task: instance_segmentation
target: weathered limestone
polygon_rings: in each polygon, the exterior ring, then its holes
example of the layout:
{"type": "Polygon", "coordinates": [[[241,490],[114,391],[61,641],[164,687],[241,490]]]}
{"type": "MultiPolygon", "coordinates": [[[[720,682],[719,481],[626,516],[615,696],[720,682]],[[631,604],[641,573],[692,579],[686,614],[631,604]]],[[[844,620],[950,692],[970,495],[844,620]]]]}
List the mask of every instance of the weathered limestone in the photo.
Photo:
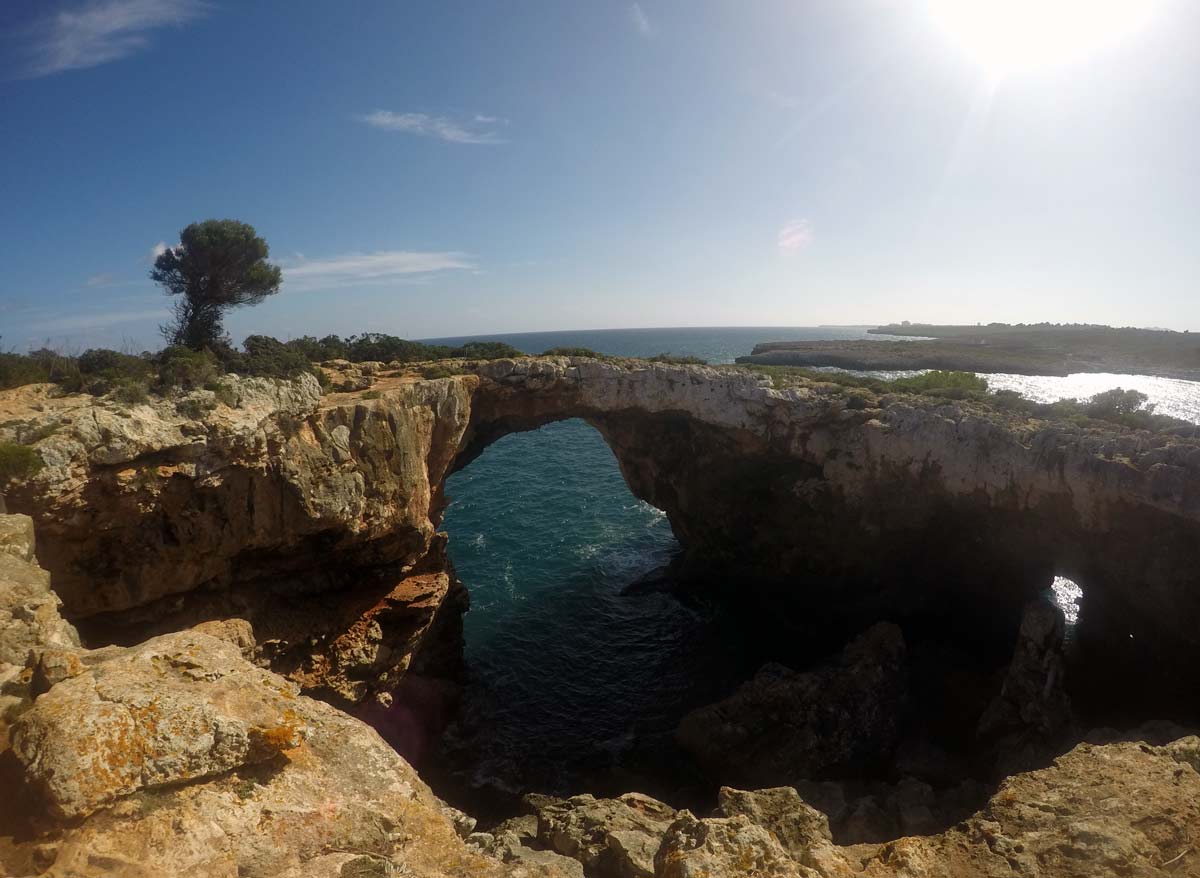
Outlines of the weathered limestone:
{"type": "Polygon", "coordinates": [[[722,702],[694,710],[681,720],[676,738],[715,780],[750,788],[822,777],[835,768],[860,773],[863,767],[884,761],[896,743],[907,684],[903,635],[895,625],[880,623],[849,644],[832,664],[800,673],[769,665],[722,702]]]}
{"type": "Polygon", "coordinates": [[[1023,607],[1060,571],[1085,585],[1087,605],[1076,638],[1110,680],[1136,698],[1148,679],[1168,692],[1188,693],[1200,660],[1200,595],[1190,571],[1200,568],[1200,440],[1181,431],[1154,434],[1020,420],[977,404],[897,395],[862,400],[852,409],[832,385],[811,384],[780,391],[746,371],[576,358],[528,358],[463,366],[468,373],[430,380],[380,365],[342,367],[372,389],[318,396],[315,381],[231,380],[237,405],[206,399],[214,408],[197,419],[195,406],[168,399],[131,407],[81,396],[31,399],[28,391],[0,393],[0,439],[34,436],[46,466],[31,479],[8,487],[8,506],[37,518],[41,560],[54,575],[68,615],[92,639],[128,642],[209,619],[238,616],[251,622],[264,659],[310,689],[357,701],[392,688],[418,661],[421,624],[390,625],[395,613],[369,614],[382,600],[415,607],[405,576],[439,567],[434,537],[444,476],[502,434],[571,416],[594,423],[612,447],[633,492],[666,511],[685,551],[681,572],[760,583],[744,600],[781,619],[819,655],[881,617],[942,617],[1000,652],[1008,650],[1023,607]],[[302,599],[335,591],[346,614],[326,619],[302,599]],[[303,668],[312,636],[324,657],[303,668]]]}
{"type": "Polygon", "coordinates": [[[718,813],[725,817],[745,816],[752,823],[769,831],[771,835],[797,863],[822,875],[831,875],[848,870],[849,864],[845,855],[834,846],[827,817],[804,801],[793,787],[770,788],[751,792],[722,787],[719,794],[718,813]]]}
{"type": "MultiPolygon", "coordinates": [[[[513,858],[508,864],[470,848],[460,839],[475,823],[435,798],[409,765],[368,726],[324,703],[297,695],[295,684],[249,663],[243,655],[254,650],[248,623],[230,620],[152,639],[136,647],[90,650],[35,641],[25,669],[6,664],[0,687],[20,690],[0,714],[0,875],[60,878],[342,878],[394,874],[440,878],[485,876],[517,878],[581,878],[576,862],[513,858]]],[[[18,516],[0,516],[0,533],[28,530],[18,516]]],[[[0,631],[0,647],[9,648],[10,630],[0,631]]],[[[0,602],[11,597],[14,589],[0,589],[0,602]]],[[[15,609],[1,602],[0,613],[15,609]]]]}
{"type": "Polygon", "coordinates": [[[103,660],[80,663],[71,675],[49,688],[14,723],[11,742],[29,783],[40,791],[50,812],[67,819],[87,815],[99,807],[138,790],[212,776],[246,765],[267,761],[300,744],[307,730],[295,708],[296,688],[245,662],[235,646],[200,633],[183,632],[156,638],[129,650],[103,650],[103,660]]]}
{"type": "Polygon", "coordinates": [[[1000,776],[1034,766],[1039,760],[1054,752],[1072,726],[1073,719],[1070,702],[1065,690],[1066,663],[1063,654],[1065,623],[1063,611],[1046,600],[1030,603],[1024,614],[1013,655],[1001,691],[980,717],[977,735],[986,747],[994,751],[1000,776]]]}
{"type": "Polygon", "coordinates": [[[661,878],[702,878],[719,875],[767,876],[771,878],[817,878],[818,874],[790,858],[777,839],[764,827],[754,824],[744,815],[727,818],[698,819],[685,810],[667,832],[655,860],[655,875],[661,878]]]}
{"type": "Polygon", "coordinates": [[[663,803],[639,793],[630,793],[615,799],[599,799],[587,794],[561,800],[538,796],[528,797],[537,815],[537,840],[552,851],[579,861],[591,878],[654,878],[655,860],[663,834],[676,818],[676,810],[663,803]]]}
{"type": "Polygon", "coordinates": [[[61,602],[51,589],[49,575],[37,565],[34,555],[34,533],[32,519],[23,515],[0,515],[0,665],[24,665],[31,650],[40,646],[79,647],[78,634],[71,625],[63,620],[59,612],[61,602]]]}
{"type": "Polygon", "coordinates": [[[254,644],[245,621],[231,620],[149,640],[138,647],[91,650],[35,643],[28,660],[40,681],[0,722],[0,874],[57,878],[156,878],[162,874],[206,878],[346,878],[375,875],[541,878],[606,878],[611,875],[665,878],[849,878],[854,875],[1009,878],[1015,871],[1030,878],[1179,875],[1200,873],[1200,738],[1184,737],[1159,747],[1141,743],[1081,744],[1044,770],[1010,777],[976,815],[940,834],[845,848],[832,844],[827,821],[792,789],[721,790],[718,814],[703,819],[634,793],[612,800],[530,798],[538,816],[469,836],[474,822],[438,801],[406,762],[369,727],[322,702],[296,695],[294,685],[245,661],[254,644]]]}
{"type": "Polygon", "coordinates": [[[1082,743],[1047,769],[1009,777],[980,812],[941,835],[923,838],[903,838],[884,845],[864,863],[866,876],[1009,878],[1015,874],[1037,878],[1094,878],[1098,876],[1159,876],[1200,874],[1200,853],[1194,843],[1200,828],[1200,777],[1187,758],[1196,751],[1196,739],[1191,737],[1164,748],[1132,742],[1098,747],[1082,743]]]}

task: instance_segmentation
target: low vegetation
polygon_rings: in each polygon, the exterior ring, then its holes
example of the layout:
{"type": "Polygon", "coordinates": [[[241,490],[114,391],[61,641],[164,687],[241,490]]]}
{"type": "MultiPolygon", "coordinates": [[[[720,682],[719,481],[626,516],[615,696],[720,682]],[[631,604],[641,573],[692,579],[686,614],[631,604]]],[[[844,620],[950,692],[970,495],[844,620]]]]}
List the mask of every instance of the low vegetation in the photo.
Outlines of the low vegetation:
{"type": "Polygon", "coordinates": [[[576,346],[562,346],[551,348],[543,352],[543,356],[583,357],[597,359],[609,359],[608,355],[602,354],[589,348],[576,346]]]}
{"type": "MultiPolygon", "coordinates": [[[[0,390],[36,383],[54,383],[65,393],[85,392],[131,404],[147,403],[153,395],[204,389],[215,394],[211,406],[237,404],[237,392],[221,378],[226,374],[287,379],[309,371],[327,388],[329,379],[313,362],[333,360],[421,363],[420,374],[429,380],[463,374],[462,361],[526,356],[511,346],[500,342],[469,342],[458,346],[430,345],[376,332],[342,338],[332,335],[319,339],[307,336],[285,342],[263,335],[248,336],[240,350],[224,344],[198,350],[174,344],[157,353],[133,354],[105,349],[90,349],[75,357],[44,348],[27,354],[0,352],[0,390]]],[[[915,376],[890,379],[800,366],[737,365],[770,378],[776,390],[811,382],[836,387],[850,410],[876,406],[879,396],[891,393],[907,393],[947,399],[977,401],[994,409],[1046,420],[1064,420],[1083,425],[1097,421],[1141,429],[1159,430],[1182,422],[1156,412],[1144,393],[1117,388],[1084,400],[1069,399],[1040,404],[1009,390],[990,391],[985,377],[967,371],[933,370],[915,376]]],[[[614,359],[586,347],[557,347],[546,350],[545,355],[614,359]]],[[[11,468],[41,464],[24,451],[4,450],[0,466],[11,468]]],[[[649,362],[694,365],[707,364],[699,357],[663,354],[648,358],[649,362]]]]}
{"type": "Polygon", "coordinates": [[[877,403],[877,397],[890,393],[909,393],[940,398],[977,401],[997,410],[1025,415],[1030,418],[1068,421],[1084,427],[1098,421],[1138,429],[1159,430],[1187,423],[1156,412],[1145,393],[1117,387],[1083,400],[1071,398],[1049,403],[1042,403],[1030,400],[1011,390],[990,391],[985,377],[970,372],[933,370],[917,376],[885,379],[839,371],[824,371],[803,367],[750,365],[742,368],[768,376],[777,390],[808,382],[837,386],[846,398],[847,408],[856,409],[868,408],[877,403]]]}
{"type": "Polygon", "coordinates": [[[452,359],[492,359],[525,357],[524,353],[506,343],[491,341],[471,341],[459,346],[433,345],[412,341],[382,333],[366,333],[342,338],[336,335],[329,335],[319,339],[313,336],[305,336],[283,343],[285,347],[296,351],[312,363],[340,359],[352,362],[415,362],[452,359]]]}
{"type": "Polygon", "coordinates": [[[707,365],[707,360],[695,356],[679,355],[674,355],[667,353],[662,353],[648,358],[649,362],[663,363],[679,365],[707,365]]]}
{"type": "Polygon", "coordinates": [[[5,442],[0,442],[0,485],[14,478],[24,478],[38,471],[43,464],[41,457],[35,449],[27,445],[5,442]]]}
{"type": "Polygon", "coordinates": [[[1140,391],[1115,388],[1082,400],[1071,398],[1049,403],[1040,403],[1029,400],[1010,390],[997,391],[989,400],[995,408],[1022,413],[1032,417],[1051,420],[1065,420],[1084,426],[1094,421],[1119,424],[1126,427],[1156,431],[1188,423],[1175,418],[1156,413],[1154,404],[1148,404],[1148,396],[1140,391]]]}
{"type": "Polygon", "coordinates": [[[783,366],[752,365],[745,368],[770,377],[775,388],[781,389],[807,381],[835,384],[844,387],[862,388],[880,394],[902,392],[957,399],[980,397],[988,391],[987,379],[970,372],[935,370],[916,376],[892,379],[885,379],[839,371],[823,371],[816,368],[783,366]]]}
{"type": "MultiPolygon", "coordinates": [[[[328,379],[313,363],[328,360],[411,362],[463,359],[490,359],[524,357],[523,353],[503,342],[470,342],[457,346],[429,345],[379,333],[369,333],[342,338],[333,335],[320,339],[308,336],[283,342],[266,335],[250,335],[239,349],[218,342],[198,350],[184,345],[171,345],[156,353],[134,354],[105,349],[92,349],[74,356],[43,348],[27,354],[0,353],[0,390],[38,383],[53,383],[66,393],[85,392],[98,396],[110,394],[124,403],[145,402],[151,394],[202,389],[214,391],[223,403],[234,396],[221,379],[224,374],[288,379],[307,371],[315,375],[324,387],[328,379]]],[[[445,374],[459,374],[443,366],[445,374]]]]}

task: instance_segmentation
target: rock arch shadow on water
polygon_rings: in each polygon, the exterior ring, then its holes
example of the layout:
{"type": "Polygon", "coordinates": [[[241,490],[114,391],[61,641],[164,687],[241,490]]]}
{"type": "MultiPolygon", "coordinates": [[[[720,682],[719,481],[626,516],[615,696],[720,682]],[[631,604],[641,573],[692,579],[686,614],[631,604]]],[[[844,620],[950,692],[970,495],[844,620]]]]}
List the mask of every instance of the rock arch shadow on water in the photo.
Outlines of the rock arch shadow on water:
{"type": "Polygon", "coordinates": [[[470,593],[471,607],[464,620],[467,680],[460,717],[445,736],[443,770],[454,778],[451,787],[467,791],[473,803],[525,792],[572,794],[585,790],[615,794],[634,788],[654,791],[657,781],[670,769],[672,732],[684,711],[723,695],[753,668],[757,660],[733,624],[712,605],[681,601],[658,586],[679,546],[663,513],[631,495],[612,453],[596,430],[581,420],[568,420],[504,437],[446,483],[448,505],[442,527],[450,536],[449,555],[470,593]]]}

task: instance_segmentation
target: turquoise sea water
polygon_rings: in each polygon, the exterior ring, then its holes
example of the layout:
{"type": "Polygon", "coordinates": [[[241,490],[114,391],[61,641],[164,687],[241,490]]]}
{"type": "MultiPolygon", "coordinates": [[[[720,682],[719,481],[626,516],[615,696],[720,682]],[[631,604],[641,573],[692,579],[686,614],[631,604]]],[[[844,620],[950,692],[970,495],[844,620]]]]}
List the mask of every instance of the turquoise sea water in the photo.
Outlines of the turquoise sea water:
{"type": "MultiPolygon", "coordinates": [[[[625,764],[628,756],[667,741],[680,715],[690,707],[722,696],[752,671],[761,658],[717,607],[684,605],[667,594],[644,590],[625,595],[625,589],[667,563],[678,546],[662,513],[630,495],[613,456],[597,432],[581,421],[567,421],[503,438],[446,483],[450,503],[442,526],[450,535],[450,555],[472,598],[464,621],[469,681],[462,720],[450,733],[450,745],[469,752],[474,782],[500,788],[570,793],[587,787],[583,779],[625,764]]],[[[581,346],[616,355],[648,356],[664,352],[700,356],[714,363],[731,362],[761,341],[866,338],[865,328],[813,328],[647,329],[539,333],[493,336],[531,354],[556,346],[581,346]]],[[[1200,385],[1139,378],[1163,411],[1200,420],[1200,385]]],[[[1042,399],[1094,393],[1095,378],[1042,379],[1014,376],[1023,391],[1042,399]]]]}

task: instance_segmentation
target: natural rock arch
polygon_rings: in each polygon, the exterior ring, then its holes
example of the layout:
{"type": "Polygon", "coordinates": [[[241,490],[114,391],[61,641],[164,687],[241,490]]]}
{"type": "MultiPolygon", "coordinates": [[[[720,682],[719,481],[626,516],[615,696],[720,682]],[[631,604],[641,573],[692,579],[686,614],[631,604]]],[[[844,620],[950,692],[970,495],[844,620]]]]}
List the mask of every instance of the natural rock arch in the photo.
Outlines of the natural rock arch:
{"type": "Polygon", "coordinates": [[[203,617],[243,615],[253,618],[273,664],[313,689],[353,701],[392,687],[408,674],[452,664],[457,588],[436,534],[444,478],[501,435],[576,416],[595,426],[610,445],[633,494],[666,511],[685,552],[680,575],[738,587],[744,598],[790,620],[792,635],[813,638],[815,651],[881,615],[961,629],[984,648],[1008,649],[1022,606],[1059,572],[1089,585],[1077,638],[1085,654],[1132,683],[1127,694],[1189,691],[1200,654],[1196,623],[1200,616],[1200,442],[1186,435],[1091,431],[1068,425],[1029,423],[967,405],[900,395],[859,410],[813,385],[779,391],[747,372],[559,357],[485,363],[462,375],[428,381],[374,367],[374,391],[319,395],[314,382],[235,381],[238,403],[195,420],[168,401],[130,411],[85,397],[46,401],[36,426],[58,429],[39,443],[47,468],[8,493],[9,508],[38,518],[40,552],[70,615],[93,640],[134,638],[203,617]]]}

